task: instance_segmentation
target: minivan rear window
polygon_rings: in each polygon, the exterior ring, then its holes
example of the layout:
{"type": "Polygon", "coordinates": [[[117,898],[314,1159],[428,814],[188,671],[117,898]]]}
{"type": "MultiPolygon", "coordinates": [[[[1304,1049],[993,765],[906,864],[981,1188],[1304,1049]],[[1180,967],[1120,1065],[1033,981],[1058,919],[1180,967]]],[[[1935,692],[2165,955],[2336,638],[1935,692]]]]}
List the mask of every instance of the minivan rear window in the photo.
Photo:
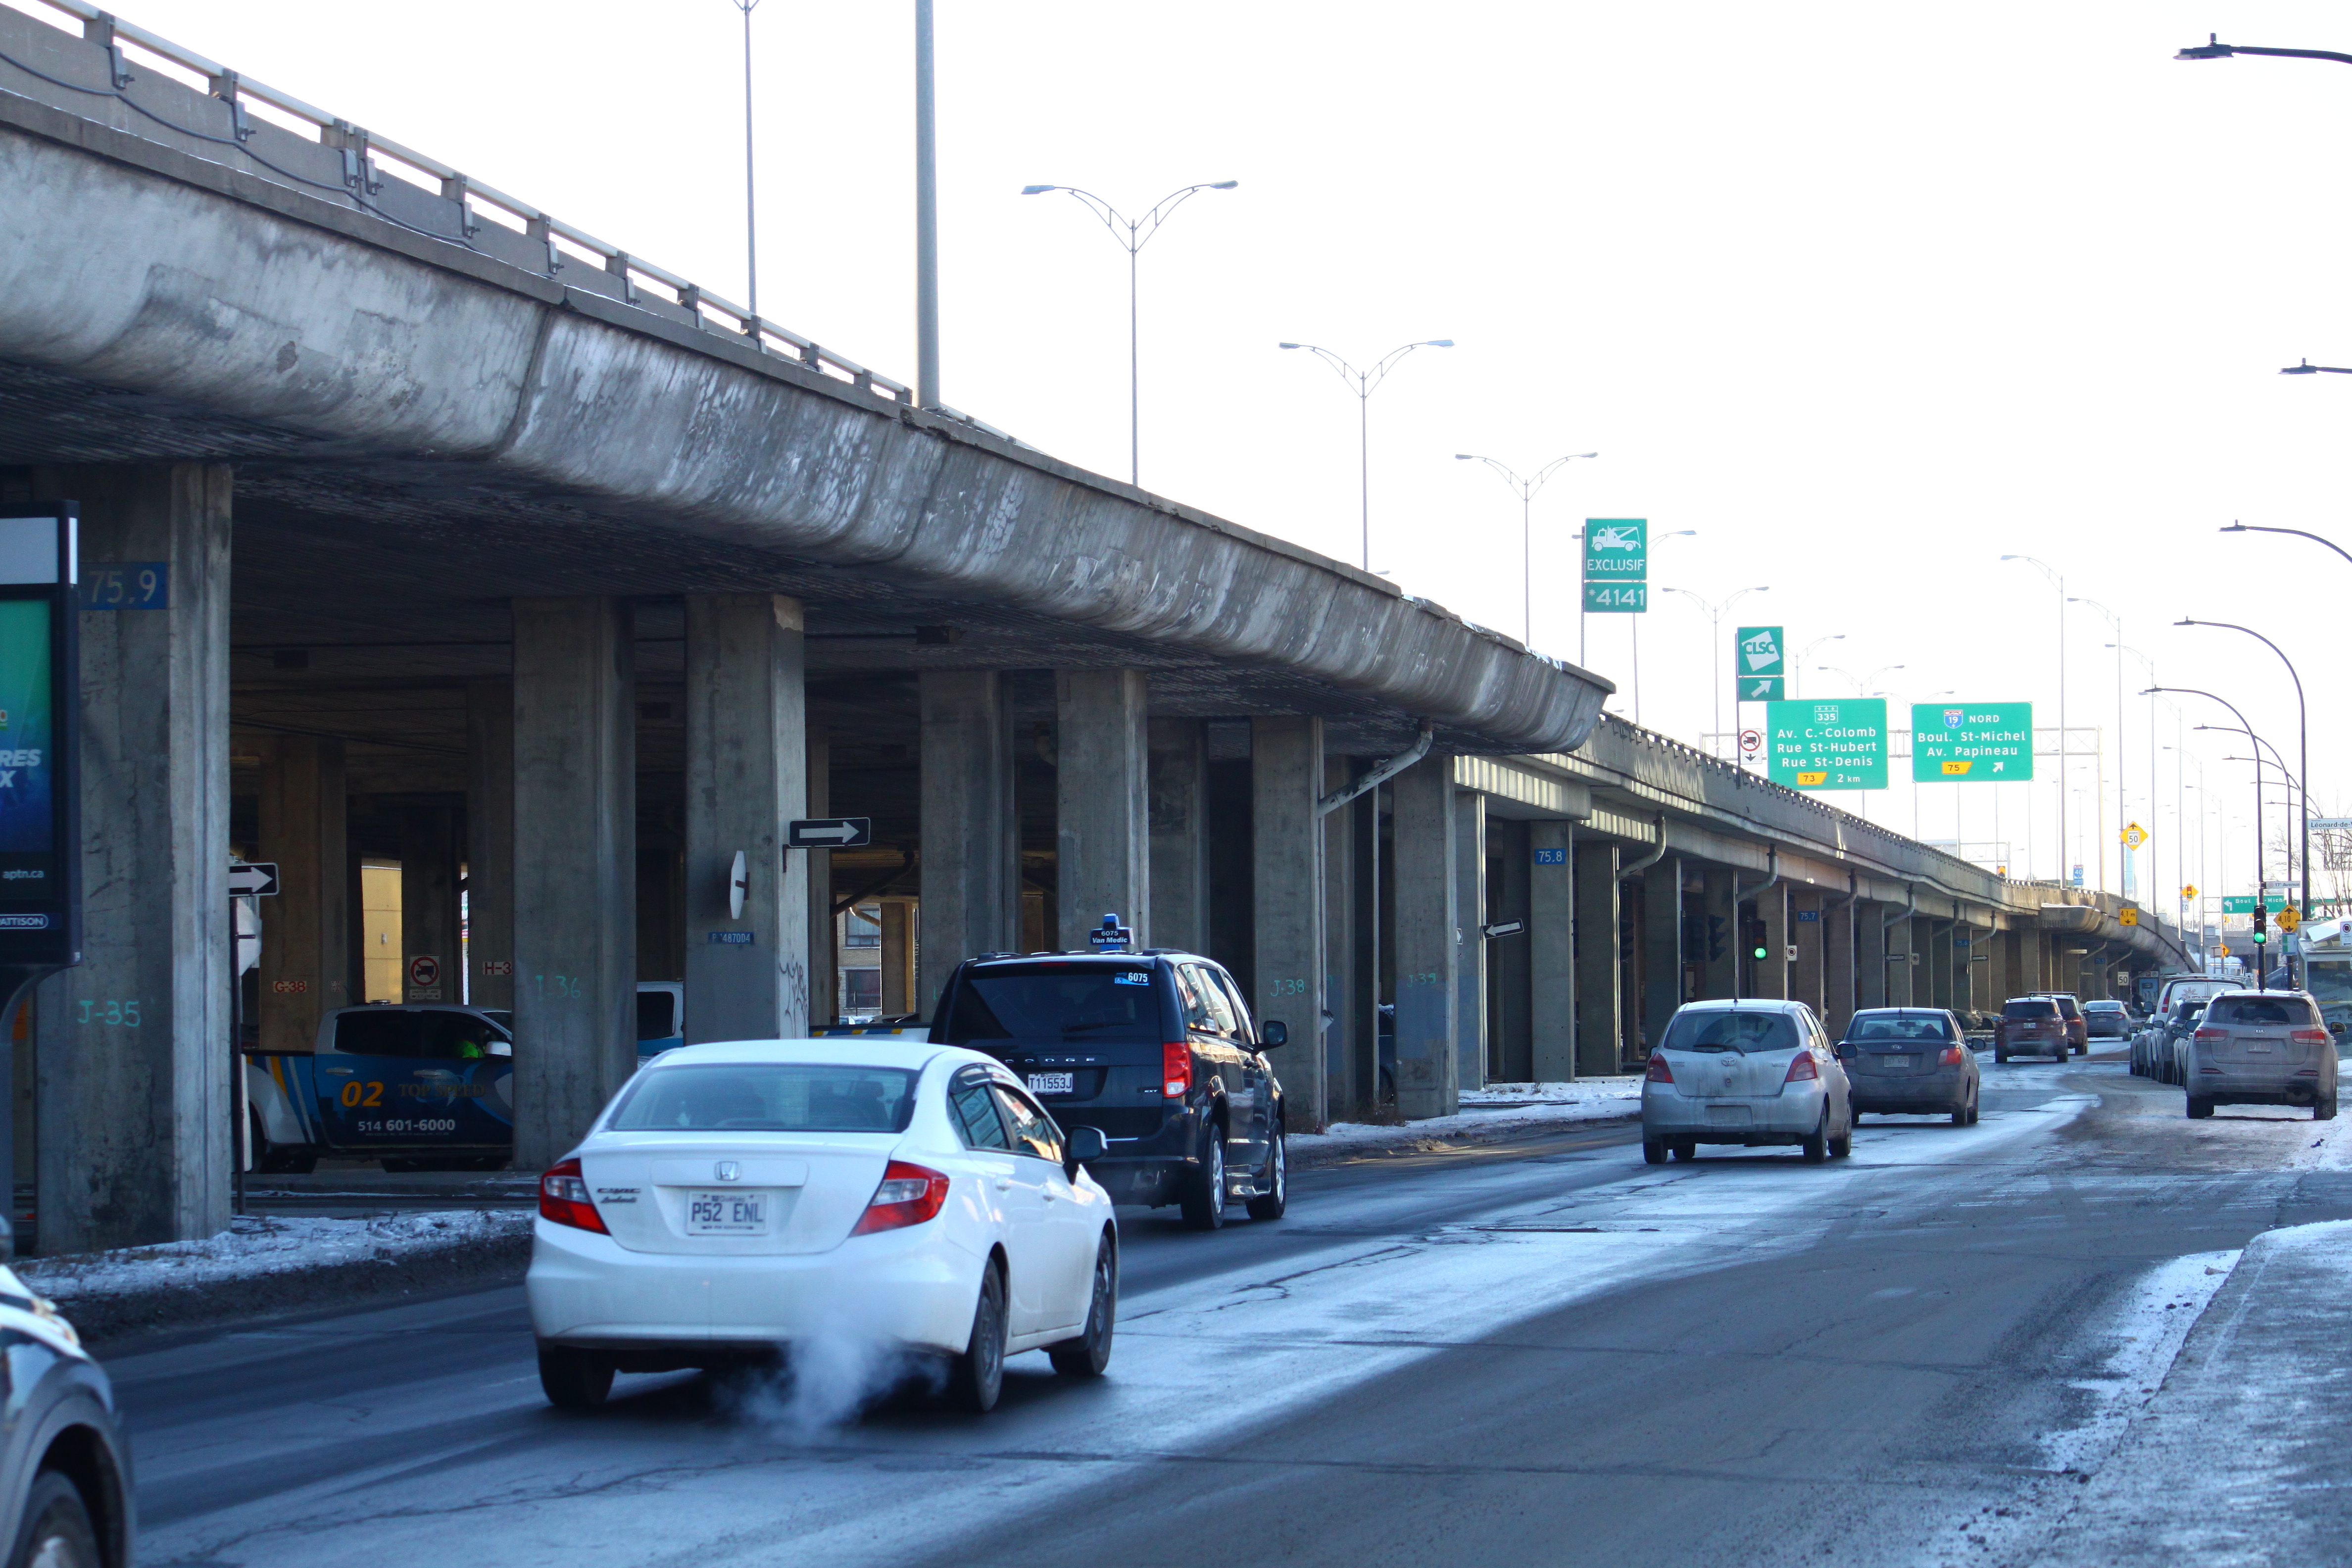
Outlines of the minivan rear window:
{"type": "Polygon", "coordinates": [[[2027,999],[2023,1000],[2011,1000],[2004,1005],[2003,1017],[2012,1019],[2047,1020],[2060,1016],[2055,1001],[2043,999],[2027,999]]]}
{"type": "Polygon", "coordinates": [[[1660,1048],[1678,1051],[1753,1054],[1797,1048],[1801,1042],[1793,1021],[1788,1014],[1776,1011],[1708,1008],[1678,1012],[1671,1021],[1660,1048]]]}
{"type": "Polygon", "coordinates": [[[2206,1025],[2272,1026],[2295,1027],[2316,1027],[2318,1023],[2309,1004],[2299,998],[2284,996],[2273,998],[2237,996],[2222,996],[2210,1003],[2203,1021],[2206,1025]]]}
{"type": "Polygon", "coordinates": [[[1162,1027],[1160,1005],[1149,964],[1128,968],[1089,963],[983,971],[965,974],[948,1020],[944,1042],[958,1045],[1012,1040],[1121,1043],[1160,1043],[1162,1027]]]}
{"type": "Polygon", "coordinates": [[[912,1070],[840,1065],[763,1062],[756,1063],[704,1063],[656,1068],[640,1074],[625,1091],[608,1124],[609,1130],[635,1131],[828,1131],[904,1132],[912,1117],[916,1073],[912,1070]]]}

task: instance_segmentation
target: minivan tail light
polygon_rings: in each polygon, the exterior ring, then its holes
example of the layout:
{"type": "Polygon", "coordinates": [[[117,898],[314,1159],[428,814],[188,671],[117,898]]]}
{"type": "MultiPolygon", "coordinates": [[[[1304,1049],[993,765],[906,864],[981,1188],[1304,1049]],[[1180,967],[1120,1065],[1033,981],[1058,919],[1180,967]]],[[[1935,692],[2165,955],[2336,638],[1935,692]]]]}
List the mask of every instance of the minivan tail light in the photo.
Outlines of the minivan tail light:
{"type": "Polygon", "coordinates": [[[1817,1079],[1819,1076],[1817,1066],[1811,1054],[1808,1051],[1800,1051],[1791,1061],[1783,1082],[1788,1083],[1817,1079]]]}
{"type": "Polygon", "coordinates": [[[1662,1050],[1652,1052],[1648,1059],[1644,1081],[1654,1083],[1673,1084],[1675,1080],[1669,1065],[1662,1050]]]}
{"type": "Polygon", "coordinates": [[[944,1205],[950,1181],[945,1174],[913,1163],[891,1159],[866,1210],[851,1234],[863,1235],[921,1224],[935,1216],[944,1205]]]}
{"type": "Polygon", "coordinates": [[[1189,1042],[1176,1041],[1163,1044],[1163,1072],[1162,1091],[1164,1099],[1178,1100],[1189,1098],[1193,1077],[1189,1042]]]}
{"type": "Polygon", "coordinates": [[[551,1222],[600,1234],[610,1234],[589,1194],[580,1160],[575,1157],[561,1161],[543,1174],[540,1184],[539,1215],[551,1222]]]}

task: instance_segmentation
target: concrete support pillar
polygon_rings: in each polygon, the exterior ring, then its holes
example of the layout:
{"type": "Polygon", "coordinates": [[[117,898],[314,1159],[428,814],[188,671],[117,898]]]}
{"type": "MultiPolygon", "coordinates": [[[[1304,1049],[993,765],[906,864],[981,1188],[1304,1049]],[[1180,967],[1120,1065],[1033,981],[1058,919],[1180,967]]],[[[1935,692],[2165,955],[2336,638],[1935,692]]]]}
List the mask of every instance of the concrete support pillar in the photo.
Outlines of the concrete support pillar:
{"type": "Polygon", "coordinates": [[[1876,901],[1858,900],[1853,907],[1855,941],[1855,1005],[1858,1010],[1887,1006],[1889,974],[1886,906],[1876,901]]]}
{"type": "Polygon", "coordinates": [[[1398,774],[1393,784],[1396,1082],[1398,1111],[1409,1119],[1451,1114],[1458,1108],[1456,1042],[1458,979],[1456,846],[1452,757],[1436,753],[1398,774]]]}
{"type": "Polygon", "coordinates": [[[1297,1127],[1321,1126],[1330,1114],[1318,1054],[1327,961],[1323,872],[1324,827],[1316,811],[1325,775],[1322,721],[1314,717],[1255,717],[1251,721],[1253,948],[1251,1004],[1258,1018],[1283,1021],[1297,1048],[1284,1047],[1276,1068],[1297,1061],[1304,1069],[1285,1077],[1286,1092],[1297,1127]]]}
{"type": "Polygon", "coordinates": [[[264,1050],[311,1050],[324,1013],[354,1003],[347,985],[350,945],[344,742],[306,736],[272,737],[265,749],[260,794],[258,858],[279,867],[280,894],[260,901],[264,935],[258,967],[257,1042],[264,1050]]]}
{"type": "MultiPolygon", "coordinates": [[[[833,1024],[839,1016],[837,926],[832,909],[833,893],[830,849],[812,849],[800,852],[805,858],[804,871],[809,979],[808,1023],[812,1032],[833,1024]]],[[[805,727],[806,816],[820,819],[832,816],[830,791],[830,733],[824,726],[811,722],[805,727]]]]}
{"type": "Polygon", "coordinates": [[[1754,900],[1762,932],[1759,944],[1766,956],[1754,960],[1754,994],[1760,998],[1786,999],[1790,994],[1787,951],[1790,937],[1789,889],[1785,882],[1776,882],[1758,894],[1754,900]]]}
{"type": "Polygon", "coordinates": [[[805,1037],[810,1025],[809,868],[807,852],[784,847],[784,823],[807,816],[807,733],[803,626],[801,602],[780,595],[688,595],[686,606],[685,937],[688,1042],[805,1037]],[[732,867],[739,853],[746,867],[740,915],[733,910],[732,867]]]}
{"type": "Polygon", "coordinates": [[[1712,1000],[1737,996],[1741,940],[1735,893],[1738,873],[1732,869],[1710,868],[1704,875],[1703,911],[1704,970],[1702,996],[1712,1000]]]}
{"type": "Polygon", "coordinates": [[[1859,906],[1853,899],[1832,898],[1823,910],[1820,931],[1822,951],[1822,1021],[1833,1038],[1842,1037],[1857,1005],[1855,912],[1859,906]]]}
{"type": "Polygon", "coordinates": [[[1617,1073],[1622,1001],[1621,994],[1619,850],[1612,841],[1595,840],[1574,843],[1571,851],[1574,877],[1575,1077],[1606,1077],[1617,1073]]]}
{"type": "Polygon", "coordinates": [[[929,1014],[956,964],[978,952],[1013,951],[1020,932],[1018,893],[1018,822],[1015,815],[1010,728],[1002,678],[994,671],[925,671],[919,678],[920,714],[920,879],[924,928],[917,999],[912,1009],[929,1014]]]}
{"type": "Polygon", "coordinates": [[[1948,1009],[1953,1006],[1953,921],[1928,921],[1925,968],[1927,972],[1928,1005],[1948,1009]]]}
{"type": "Polygon", "coordinates": [[[916,1011],[916,1003],[910,990],[914,984],[915,906],[906,900],[886,900],[880,903],[880,973],[879,1013],[885,1016],[908,1016],[916,1011]]]}
{"type": "Polygon", "coordinates": [[[1914,933],[1919,922],[1916,918],[1907,917],[1899,910],[1891,910],[1885,930],[1885,1005],[1901,1007],[1915,1005],[1916,972],[1914,933]]]}
{"type": "Polygon", "coordinates": [[[1136,948],[1155,944],[1150,929],[1149,781],[1145,676],[1139,670],[1065,670],[1056,672],[1057,824],[1057,910],[1061,949],[1084,950],[1105,912],[1114,910],[1133,931],[1136,948]]]}
{"type": "Polygon", "coordinates": [[[1150,929],[1154,944],[1203,953],[1207,951],[1209,909],[1206,747],[1202,723],[1192,719],[1150,719],[1148,727],[1150,929]]]}
{"type": "Polygon", "coordinates": [[[1577,906],[1570,824],[1564,820],[1541,820],[1529,823],[1528,922],[1531,1073],[1535,1082],[1566,1081],[1577,1078],[1578,983],[1577,906]]]}
{"type": "Polygon", "coordinates": [[[459,997],[460,924],[457,881],[460,849],[457,813],[448,804],[411,806],[401,813],[400,837],[403,969],[401,996],[409,1003],[454,1002],[459,997]]]}
{"type": "Polygon", "coordinates": [[[167,563],[169,607],[80,615],[81,823],[85,905],[83,963],[43,983],[37,1005],[38,1247],[53,1255],[212,1236],[228,1226],[233,1100],[229,1048],[228,662],[231,472],[226,466],[184,464],[57,469],[36,476],[36,489],[80,502],[80,560],[167,563]]]}
{"type": "Polygon", "coordinates": [[[1344,1103],[1349,1115],[1372,1113],[1382,1099],[1381,1021],[1379,1010],[1384,993],[1385,964],[1383,904],[1380,890],[1384,876],[1384,845],[1380,829],[1385,789],[1368,790],[1343,810],[1348,815],[1351,890],[1352,971],[1355,980],[1347,1003],[1349,1071],[1355,1093],[1344,1103]]]}
{"type": "Polygon", "coordinates": [[[467,686],[467,784],[466,813],[467,996],[475,1006],[510,1010],[514,1002],[514,689],[507,678],[478,678],[467,686]]]}
{"type": "Polygon", "coordinates": [[[1654,1048],[1663,1038],[1666,1025],[1681,1001],[1684,971],[1683,864],[1680,857],[1669,856],[1644,871],[1644,906],[1645,985],[1642,1039],[1645,1048],[1654,1048]]]}
{"type": "Polygon", "coordinates": [[[541,1171],[565,1153],[635,1067],[636,899],[635,681],[632,610],[625,599],[588,596],[514,600],[515,1021],[518,1037],[529,1045],[515,1061],[515,1165],[541,1171]]]}
{"type": "MultiPolygon", "coordinates": [[[[1305,1060],[1306,1048],[1315,1051],[1325,1083],[1326,1121],[1351,1116],[1362,1092],[1356,1073],[1357,1058],[1372,1047],[1355,1044],[1362,1030],[1361,1016],[1370,1005],[1364,1000],[1366,981],[1360,966],[1354,826],[1360,802],[1324,814],[1321,819],[1325,942],[1323,1016],[1317,1022],[1315,1045],[1293,1052],[1291,1061],[1305,1060]]],[[[1345,788],[1354,776],[1350,758],[1334,756],[1325,760],[1323,780],[1325,795],[1345,788]]],[[[1160,897],[1160,865],[1154,860],[1154,894],[1160,897]]],[[[1294,1046],[1303,1037],[1294,1028],[1294,1046]]]]}
{"type": "Polygon", "coordinates": [[[1487,1080],[1490,1053],[1487,995],[1486,944],[1482,932],[1487,919],[1486,796],[1475,792],[1456,791],[1454,812],[1457,940],[1456,1043],[1457,1085],[1464,1089],[1482,1089],[1487,1080]]]}
{"type": "Polygon", "coordinates": [[[1826,1015],[1824,983],[1825,969],[1824,930],[1822,921],[1822,899],[1816,890],[1792,890],[1790,900],[1790,942],[1797,955],[1791,962],[1789,978],[1790,995],[1811,1007],[1819,1017],[1826,1015]]]}

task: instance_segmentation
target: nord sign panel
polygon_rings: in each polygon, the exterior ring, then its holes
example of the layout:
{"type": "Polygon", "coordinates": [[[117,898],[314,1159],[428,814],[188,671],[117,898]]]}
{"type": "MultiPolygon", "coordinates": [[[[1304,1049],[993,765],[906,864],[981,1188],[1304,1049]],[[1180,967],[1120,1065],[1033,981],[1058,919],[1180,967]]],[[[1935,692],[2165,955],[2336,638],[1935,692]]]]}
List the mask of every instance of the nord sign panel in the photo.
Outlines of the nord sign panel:
{"type": "Polygon", "coordinates": [[[1773,700],[1767,705],[1767,740],[1769,775],[1773,782],[1799,789],[1880,789],[1888,786],[1886,702],[1884,699],[1773,700]]]}
{"type": "Polygon", "coordinates": [[[1779,701],[1785,697],[1785,641],[1782,626],[1745,626],[1737,629],[1735,649],[1735,692],[1738,702],[1779,701]]]}
{"type": "Polygon", "coordinates": [[[2032,705],[2029,703],[1957,703],[1912,705],[1914,780],[1917,782],[2029,782],[2032,777],[2032,705]]]}
{"type": "Polygon", "coordinates": [[[1587,613],[1644,613],[1646,609],[1646,519],[1587,519],[1584,531],[1583,607],[1587,613]]]}

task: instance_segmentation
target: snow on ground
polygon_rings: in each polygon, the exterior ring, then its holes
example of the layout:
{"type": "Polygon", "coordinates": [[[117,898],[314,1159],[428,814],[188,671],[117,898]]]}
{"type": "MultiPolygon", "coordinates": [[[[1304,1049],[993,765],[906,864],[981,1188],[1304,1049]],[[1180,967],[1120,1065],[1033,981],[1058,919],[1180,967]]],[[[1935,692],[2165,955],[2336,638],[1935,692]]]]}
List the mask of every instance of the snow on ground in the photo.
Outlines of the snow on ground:
{"type": "Polygon", "coordinates": [[[433,1211],[356,1218],[245,1216],[233,1221],[232,1228],[209,1238],[103,1252],[22,1259],[14,1265],[15,1273],[38,1293],[64,1306],[80,1300],[159,1289],[214,1285],[369,1260],[389,1261],[530,1233],[531,1210],[433,1211]]]}
{"type": "Polygon", "coordinates": [[[1639,1115],[1642,1078],[1636,1075],[1547,1083],[1494,1084],[1460,1094],[1461,1113],[1394,1124],[1333,1122],[1320,1134],[1294,1133],[1287,1140],[1293,1157],[1334,1152],[1366,1152],[1391,1147],[1410,1147],[1427,1142],[1449,1142],[1498,1129],[1629,1118],[1639,1115]]]}

